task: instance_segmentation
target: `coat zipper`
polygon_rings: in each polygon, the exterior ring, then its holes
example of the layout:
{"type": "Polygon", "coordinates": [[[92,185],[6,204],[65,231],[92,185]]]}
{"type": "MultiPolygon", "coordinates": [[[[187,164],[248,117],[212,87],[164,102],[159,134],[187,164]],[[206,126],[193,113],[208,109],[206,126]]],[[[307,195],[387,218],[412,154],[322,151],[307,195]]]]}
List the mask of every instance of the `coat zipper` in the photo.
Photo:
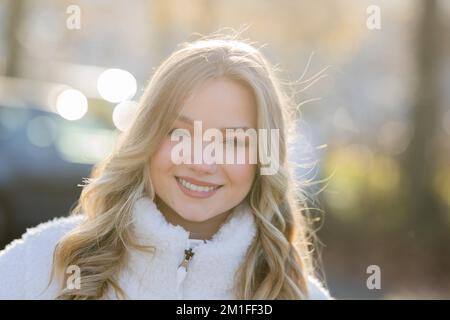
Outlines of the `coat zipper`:
{"type": "Polygon", "coordinates": [[[178,266],[176,279],[177,281],[177,289],[176,287],[177,295],[178,299],[182,299],[182,285],[184,281],[187,274],[188,268],[188,266],[191,260],[194,255],[193,249],[189,245],[189,240],[188,238],[186,248],[188,248],[184,250],[184,256],[183,260],[179,266],[178,266]]]}

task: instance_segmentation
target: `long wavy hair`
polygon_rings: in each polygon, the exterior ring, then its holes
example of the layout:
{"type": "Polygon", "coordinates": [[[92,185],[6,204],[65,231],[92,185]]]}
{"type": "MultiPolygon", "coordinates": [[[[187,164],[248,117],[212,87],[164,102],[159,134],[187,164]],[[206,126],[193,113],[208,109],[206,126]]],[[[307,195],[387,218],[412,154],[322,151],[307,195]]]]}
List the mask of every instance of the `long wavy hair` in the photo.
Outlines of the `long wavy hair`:
{"type": "Polygon", "coordinates": [[[313,271],[311,248],[313,235],[305,211],[307,207],[302,191],[294,182],[292,166],[288,160],[288,137],[293,134],[293,121],[296,109],[275,70],[258,48],[246,40],[240,40],[238,35],[226,36],[217,34],[184,43],[156,69],[139,102],[139,107],[127,131],[123,133],[111,154],[95,166],[89,179],[85,179],[80,197],[71,215],[84,214],[83,222],[59,241],[54,252],[52,275],[59,274],[62,286],[58,299],[102,299],[109,290],[113,289],[118,298],[127,298],[118,282],[118,275],[126,261],[129,248],[152,252],[152,248],[140,246],[134,239],[131,223],[133,204],[144,194],[154,200],[155,194],[148,170],[150,158],[169,131],[180,112],[183,103],[199,85],[210,79],[225,77],[246,86],[254,95],[257,106],[257,127],[267,129],[279,129],[279,171],[273,175],[260,175],[259,167],[250,191],[246,198],[254,214],[257,228],[256,236],[235,276],[235,299],[305,299],[308,295],[307,278],[313,271]],[[70,289],[63,287],[69,277],[65,272],[70,265],[78,265],[80,272],[80,289],[70,289]]]}

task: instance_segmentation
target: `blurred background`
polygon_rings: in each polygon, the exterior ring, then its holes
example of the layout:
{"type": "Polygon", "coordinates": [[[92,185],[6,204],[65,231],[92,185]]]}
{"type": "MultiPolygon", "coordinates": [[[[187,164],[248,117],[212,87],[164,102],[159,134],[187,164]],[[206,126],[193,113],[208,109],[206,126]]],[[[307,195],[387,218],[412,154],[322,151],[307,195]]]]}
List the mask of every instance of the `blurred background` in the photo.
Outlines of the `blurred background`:
{"type": "Polygon", "coordinates": [[[80,194],[82,178],[88,177],[92,165],[108,154],[126,123],[155,67],[182,42],[191,39],[194,33],[207,34],[226,27],[245,30],[242,36],[265,46],[261,51],[284,72],[284,80],[298,82],[295,98],[300,107],[299,135],[294,139],[294,160],[299,163],[298,178],[317,182],[307,188],[312,215],[320,218],[319,237],[323,243],[322,258],[326,280],[332,295],[339,299],[449,299],[450,293],[450,1],[426,0],[367,1],[363,0],[251,0],[245,1],[193,0],[115,0],[39,0],[0,0],[0,249],[31,227],[55,217],[67,215],[80,194]],[[381,273],[381,287],[373,289],[367,287],[368,267],[377,265],[381,273]]]}

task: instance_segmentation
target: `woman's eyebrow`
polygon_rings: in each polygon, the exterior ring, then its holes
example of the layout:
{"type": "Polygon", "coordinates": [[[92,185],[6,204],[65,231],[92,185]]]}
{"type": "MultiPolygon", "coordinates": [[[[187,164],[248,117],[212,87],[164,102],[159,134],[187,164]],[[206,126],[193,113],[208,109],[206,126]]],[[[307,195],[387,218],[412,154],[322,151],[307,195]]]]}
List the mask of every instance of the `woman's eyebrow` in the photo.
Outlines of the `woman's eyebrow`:
{"type": "Polygon", "coordinates": [[[178,120],[186,123],[190,125],[194,125],[194,121],[191,119],[183,115],[179,115],[177,119],[178,120]]]}
{"type": "MultiPolygon", "coordinates": [[[[178,120],[186,123],[192,126],[194,125],[194,120],[190,119],[190,118],[183,115],[179,115],[177,119],[178,120]]],[[[251,128],[247,126],[235,126],[233,127],[229,127],[217,128],[220,130],[232,129],[236,130],[237,129],[241,129],[245,131],[246,130],[251,128]]]]}

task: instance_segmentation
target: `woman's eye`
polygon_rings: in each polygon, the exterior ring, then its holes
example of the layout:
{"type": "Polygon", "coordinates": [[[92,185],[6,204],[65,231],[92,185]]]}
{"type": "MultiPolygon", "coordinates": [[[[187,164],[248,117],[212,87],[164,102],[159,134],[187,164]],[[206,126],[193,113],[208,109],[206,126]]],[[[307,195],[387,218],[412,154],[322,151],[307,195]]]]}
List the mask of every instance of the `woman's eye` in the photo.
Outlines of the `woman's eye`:
{"type": "Polygon", "coordinates": [[[223,142],[225,142],[225,144],[232,145],[230,144],[234,144],[234,139],[227,139],[223,142]]]}
{"type": "Polygon", "coordinates": [[[177,135],[179,136],[186,135],[184,136],[189,136],[189,132],[186,129],[174,128],[172,129],[168,132],[168,136],[172,136],[172,135],[177,129],[177,135]]]}
{"type": "Polygon", "coordinates": [[[245,147],[246,145],[245,139],[239,139],[235,138],[233,139],[227,139],[225,140],[225,144],[230,145],[234,145],[236,147],[245,147]]]}

